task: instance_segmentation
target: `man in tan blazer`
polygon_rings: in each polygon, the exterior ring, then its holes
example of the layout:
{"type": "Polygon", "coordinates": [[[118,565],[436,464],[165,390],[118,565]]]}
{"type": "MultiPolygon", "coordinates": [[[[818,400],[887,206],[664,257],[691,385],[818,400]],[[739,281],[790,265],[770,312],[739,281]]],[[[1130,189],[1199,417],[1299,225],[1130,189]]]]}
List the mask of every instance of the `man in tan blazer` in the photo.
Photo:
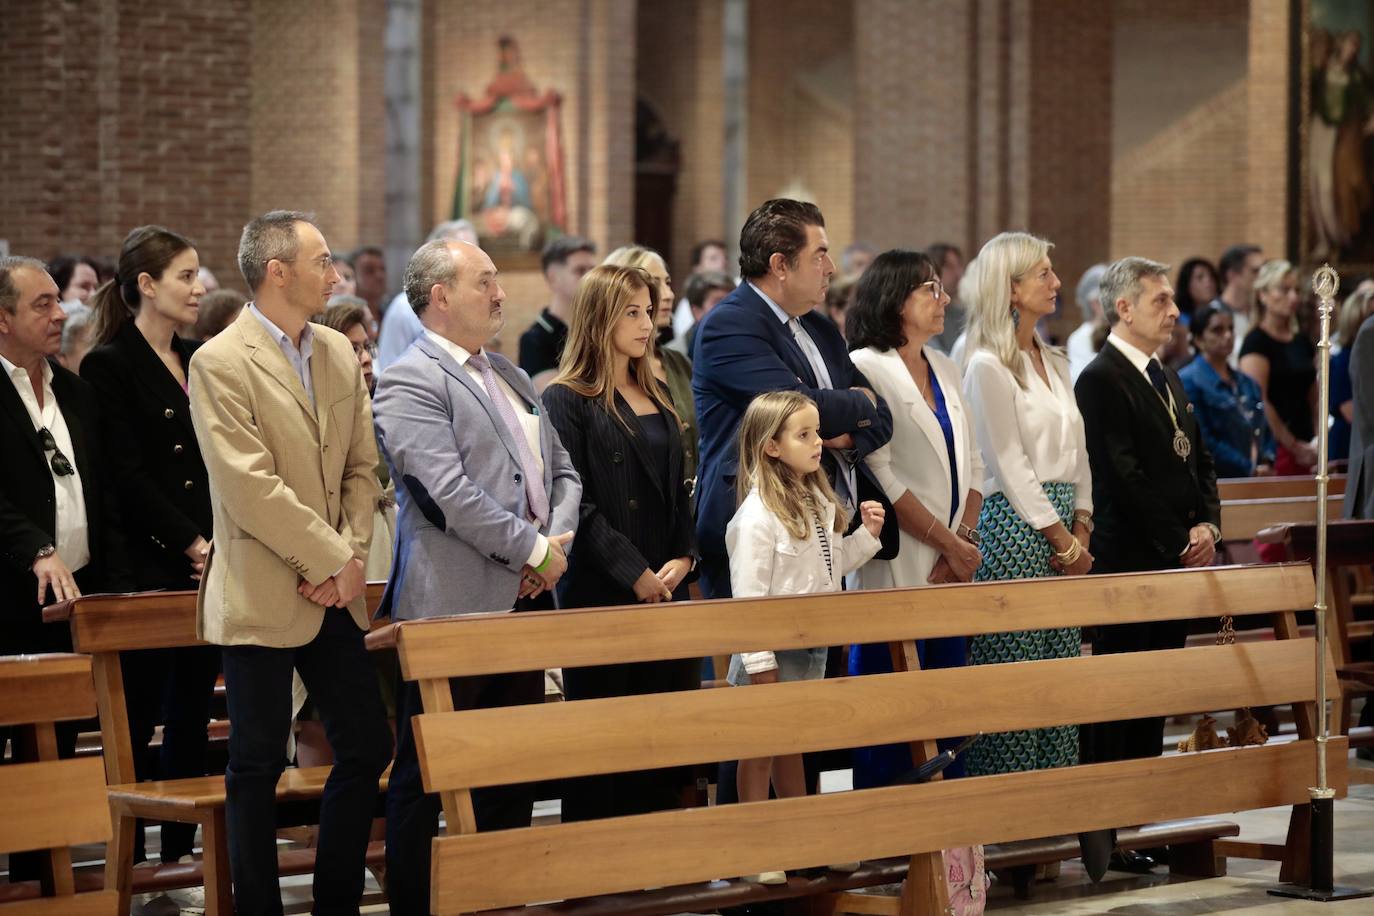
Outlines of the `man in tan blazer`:
{"type": "Polygon", "coordinates": [[[275,838],[275,786],[285,766],[284,750],[290,730],[292,669],[298,671],[321,713],[336,761],[324,791],[314,883],[315,913],[357,913],[363,886],[365,853],[380,775],[391,758],[392,738],[363,639],[367,629],[363,570],[379,489],[374,469],[378,460],[366,387],[348,338],[308,320],[323,309],[339,276],[324,237],[306,214],[275,210],[248,223],[241,237],[238,262],[254,298],[230,327],[199,349],[190,366],[191,415],[210,476],[214,536],[198,598],[198,633],[222,647],[231,730],[226,785],[230,864],[238,913],[281,914],[275,838]]]}

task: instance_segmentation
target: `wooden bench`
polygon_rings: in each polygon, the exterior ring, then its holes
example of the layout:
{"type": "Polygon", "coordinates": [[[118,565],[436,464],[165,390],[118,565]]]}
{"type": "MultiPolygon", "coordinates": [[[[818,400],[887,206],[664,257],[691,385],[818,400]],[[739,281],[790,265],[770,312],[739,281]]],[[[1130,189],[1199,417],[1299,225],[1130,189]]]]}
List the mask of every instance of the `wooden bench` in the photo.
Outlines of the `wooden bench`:
{"type": "MultiPolygon", "coordinates": [[[[554,667],[621,663],[849,643],[881,643],[1026,629],[1291,611],[1312,603],[1314,582],[1307,566],[1282,565],[943,586],[920,589],[507,615],[477,615],[401,623],[368,638],[397,645],[404,677],[419,682],[426,709],[414,724],[425,787],[441,796],[448,830],[433,846],[432,906],[437,914],[454,914],[547,901],[545,913],[597,912],[612,898],[636,914],[667,913],[740,902],[827,893],[883,879],[870,864],[868,874],[792,879],[785,887],[763,888],[724,878],[778,868],[803,869],[849,860],[906,859],[907,878],[900,899],[838,893],[825,899],[824,912],[940,913],[945,905],[942,848],[1050,837],[1109,827],[1305,802],[1315,775],[1311,739],[1232,749],[574,823],[477,834],[470,793],[473,788],[721,760],[908,741],[916,760],[926,759],[937,737],[1281,703],[1310,704],[1315,694],[1312,641],[1304,639],[925,671],[912,669],[882,675],[485,710],[453,711],[447,678],[554,667]]],[[[1344,794],[1346,742],[1331,741],[1331,785],[1344,794]]]]}
{"type": "MultiPolygon", "coordinates": [[[[187,591],[85,596],[44,609],[44,621],[69,624],[75,651],[91,655],[110,809],[116,826],[107,851],[104,886],[117,892],[121,914],[128,911],[131,894],[201,885],[206,889],[206,916],[230,916],[233,912],[225,817],[225,786],[222,774],[175,780],[138,782],[135,776],[120,653],[132,650],[204,645],[196,636],[196,593],[187,591]],[[202,861],[193,865],[173,863],[133,868],[134,831],[137,819],[198,824],[202,832],[202,861]]],[[[278,807],[319,802],[330,767],[288,768],[277,786],[278,807]]],[[[279,868],[282,875],[310,873],[315,865],[313,848],[279,853],[279,868]]],[[[367,593],[369,613],[376,611],[385,583],[369,583],[367,593]]],[[[380,842],[369,846],[368,863],[375,865],[385,860],[380,842]]],[[[386,776],[379,789],[385,792],[386,776]]]]}
{"type": "MultiPolygon", "coordinates": [[[[1224,502],[1242,500],[1302,497],[1314,499],[1316,494],[1316,482],[1313,476],[1271,476],[1267,477],[1223,478],[1217,481],[1219,497],[1224,502]]],[[[1328,495],[1344,495],[1348,478],[1343,474],[1330,474],[1328,480],[1328,495]]]]}
{"type": "MultiPolygon", "coordinates": [[[[1341,734],[1349,734],[1354,696],[1374,691],[1374,662],[1355,662],[1353,646],[1358,640],[1369,640],[1374,632],[1374,622],[1356,620],[1349,581],[1343,572],[1351,568],[1367,568],[1374,563],[1374,520],[1353,520],[1336,518],[1329,521],[1326,565],[1328,634],[1342,690],[1337,702],[1336,729],[1341,734]]],[[[1272,527],[1260,533],[1259,541],[1285,545],[1288,559],[1313,564],[1315,574],[1317,527],[1309,523],[1291,523],[1272,527]]]]}
{"type": "Polygon", "coordinates": [[[111,835],[110,811],[105,798],[103,766],[98,758],[58,759],[55,723],[90,718],[96,709],[90,659],[78,655],[54,654],[0,657],[0,726],[15,727],[15,762],[0,767],[0,796],[6,808],[0,820],[0,854],[44,850],[40,881],[0,886],[0,913],[10,916],[108,916],[129,911],[120,909],[115,892],[77,893],[69,847],[106,841],[111,835]]]}

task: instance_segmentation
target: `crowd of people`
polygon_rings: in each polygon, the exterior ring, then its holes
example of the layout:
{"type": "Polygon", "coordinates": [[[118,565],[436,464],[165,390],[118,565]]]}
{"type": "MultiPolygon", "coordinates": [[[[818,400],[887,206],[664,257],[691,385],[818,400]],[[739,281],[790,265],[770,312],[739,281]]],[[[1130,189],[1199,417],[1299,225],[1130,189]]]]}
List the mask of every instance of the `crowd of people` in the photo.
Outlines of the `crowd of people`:
{"type": "MultiPolygon", "coordinates": [[[[85,592],[196,588],[201,648],[144,651],[123,666],[139,777],[175,778],[205,773],[210,694],[222,671],[232,725],[226,776],[231,872],[241,912],[279,913],[274,798],[296,719],[308,720],[295,753],[334,765],[321,805],[315,912],[357,912],[378,776],[392,764],[386,808],[386,889],[393,913],[429,912],[429,852],[441,805],[423,789],[410,720],[422,707],[418,689],[366,653],[365,581],[387,579],[380,612],[400,620],[464,613],[615,605],[713,599],[1208,566],[1220,541],[1217,477],[1309,473],[1316,459],[1316,354],[1311,317],[1295,267],[1245,244],[1179,268],[1134,255],[1088,269],[1073,292],[1083,320],[1060,349],[1049,332],[1063,297],[1050,241],[1021,231],[997,234],[967,262],[956,245],[878,252],[850,245],[838,270],[818,207],[781,198],[760,205],[741,228],[736,278],[719,239],[696,245],[680,300],[661,254],[636,245],[600,257],[592,241],[564,235],[543,251],[550,301],[519,339],[518,365],[499,353],[506,299],[498,270],[466,220],[441,224],[411,258],[393,296],[380,248],[336,256],[309,214],[273,210],[244,227],[237,257],[248,295],[218,287],[189,239],[158,225],[132,230],[113,265],[85,257],[0,257],[0,399],[7,446],[0,455],[0,579],[8,615],[2,654],[70,650],[66,629],[41,624],[41,607],[85,592]]],[[[948,775],[982,775],[1160,754],[1162,718],[983,735],[948,775]]],[[[1360,452],[1374,440],[1370,314],[1372,281],[1355,284],[1339,315],[1331,401],[1332,459],[1352,458],[1351,514],[1371,508],[1360,452]]],[[[888,647],[855,645],[847,658],[830,648],[739,653],[722,674],[735,686],[891,671],[888,647]]],[[[673,769],[574,780],[562,802],[565,821],[660,810],[680,804],[683,774],[673,769]]],[[[1078,656],[1085,633],[1063,628],[934,640],[918,646],[925,668],[1078,656]]],[[[702,678],[700,659],[563,671],[569,700],[694,689],[702,678]]],[[[813,787],[800,758],[776,757],[722,768],[719,803],[803,794],[813,787]]],[[[454,680],[456,709],[540,702],[544,672],[454,680]]],[[[1178,622],[1104,626],[1089,634],[1095,654],[1183,646],[1178,622]]],[[[474,790],[475,823],[482,831],[530,824],[533,786],[474,790]]],[[[855,787],[886,785],[913,765],[904,745],[854,750],[855,787]]],[[[1118,850],[1109,830],[1080,838],[1090,874],[1155,865],[1142,851],[1118,850]]],[[[193,827],[163,826],[163,862],[192,855],[193,827]]],[[[61,753],[73,752],[75,729],[59,728],[61,753]]]]}

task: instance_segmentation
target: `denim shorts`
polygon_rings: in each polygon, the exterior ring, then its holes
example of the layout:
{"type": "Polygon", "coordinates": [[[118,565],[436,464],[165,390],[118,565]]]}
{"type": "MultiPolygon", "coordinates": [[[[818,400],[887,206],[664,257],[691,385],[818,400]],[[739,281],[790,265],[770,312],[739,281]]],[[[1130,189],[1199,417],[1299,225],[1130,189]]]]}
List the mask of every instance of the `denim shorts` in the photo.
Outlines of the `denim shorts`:
{"type": "MultiPolygon", "coordinates": [[[[821,679],[825,676],[828,649],[823,647],[808,649],[779,650],[774,652],[778,668],[779,681],[784,682],[821,679]]],[[[750,684],[750,677],[745,669],[741,655],[737,653],[731,657],[727,680],[733,687],[750,684]]]]}

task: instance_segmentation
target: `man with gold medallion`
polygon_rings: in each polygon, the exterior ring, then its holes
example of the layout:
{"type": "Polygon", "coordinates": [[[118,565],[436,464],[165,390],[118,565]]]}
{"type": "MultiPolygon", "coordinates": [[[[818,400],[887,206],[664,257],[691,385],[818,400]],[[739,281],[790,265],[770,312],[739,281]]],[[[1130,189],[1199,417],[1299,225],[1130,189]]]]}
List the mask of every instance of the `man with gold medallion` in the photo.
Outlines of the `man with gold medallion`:
{"type": "MultiPolygon", "coordinates": [[[[1179,376],[1154,355],[1170,339],[1179,315],[1166,264],[1129,256],[1110,265],[1101,279],[1101,302],[1111,330],[1106,343],[1076,381],[1075,394],[1084,423],[1093,484],[1094,526],[1090,542],[1095,574],[1210,566],[1220,539],[1220,508],[1214,466],[1179,376]]],[[[1156,717],[1083,726],[1081,759],[1084,763],[1158,756],[1162,753],[1164,718],[1156,717]]],[[[1187,636],[1186,620],[1118,624],[1100,627],[1092,641],[1094,654],[1181,648],[1187,636]]],[[[1113,864],[1138,871],[1152,863],[1140,856],[1118,854],[1113,864]]]]}

